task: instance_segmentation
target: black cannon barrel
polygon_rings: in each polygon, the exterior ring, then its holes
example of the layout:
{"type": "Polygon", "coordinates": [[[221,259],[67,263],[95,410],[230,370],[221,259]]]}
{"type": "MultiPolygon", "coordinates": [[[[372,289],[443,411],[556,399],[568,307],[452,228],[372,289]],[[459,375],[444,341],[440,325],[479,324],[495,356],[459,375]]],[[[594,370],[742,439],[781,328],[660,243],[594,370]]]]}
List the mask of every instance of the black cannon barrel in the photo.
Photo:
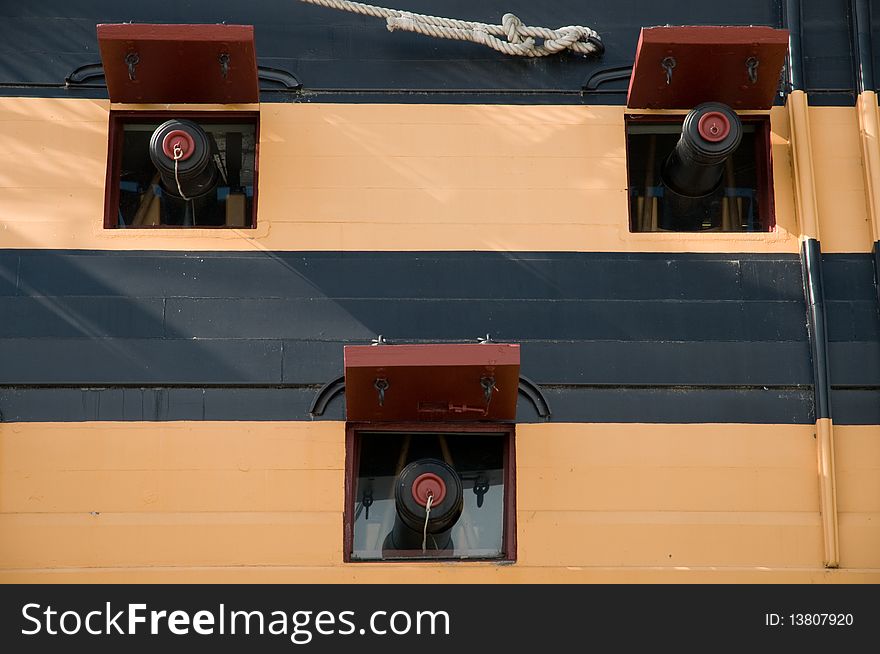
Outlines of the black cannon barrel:
{"type": "Polygon", "coordinates": [[[742,125],[736,113],[729,107],[721,103],[711,102],[699,105],[689,112],[683,122],[681,137],[664,164],[662,176],[664,185],[679,195],[692,198],[702,197],[714,192],[723,177],[725,161],[738,147],[742,138],[742,125]]]}
{"type": "Polygon", "coordinates": [[[696,231],[717,227],[721,220],[720,189],[728,159],[738,147],[742,138],[742,125],[734,110],[721,103],[712,102],[698,105],[684,119],[680,138],[666,160],[662,169],[663,199],[658,225],[662,229],[680,231],[696,231]]]}
{"type": "Polygon", "coordinates": [[[179,119],[172,119],[162,124],[154,131],[150,141],[149,151],[151,159],[160,174],[163,189],[172,196],[189,200],[205,196],[216,187],[219,175],[217,167],[214,161],[212,143],[207,133],[197,124],[191,121],[179,119]],[[175,156],[177,156],[177,173],[175,177],[175,156]]]}
{"type": "Polygon", "coordinates": [[[427,497],[433,497],[427,526],[426,550],[445,551],[453,549],[451,533],[463,510],[463,487],[460,477],[453,468],[441,460],[426,458],[411,462],[400,471],[395,484],[395,499],[396,513],[394,525],[383,545],[385,550],[421,550],[425,525],[427,497]]]}

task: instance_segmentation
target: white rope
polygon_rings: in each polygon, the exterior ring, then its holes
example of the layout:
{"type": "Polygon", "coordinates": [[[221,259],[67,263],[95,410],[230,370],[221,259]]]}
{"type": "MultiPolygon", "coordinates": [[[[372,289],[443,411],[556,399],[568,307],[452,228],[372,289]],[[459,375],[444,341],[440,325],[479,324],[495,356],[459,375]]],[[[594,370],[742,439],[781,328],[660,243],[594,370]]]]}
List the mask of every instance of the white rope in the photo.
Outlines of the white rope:
{"type": "Polygon", "coordinates": [[[432,502],[433,502],[433,494],[428,494],[426,506],[426,514],[424,526],[423,531],[422,552],[425,554],[426,550],[427,530],[432,502]]]}
{"type": "Polygon", "coordinates": [[[175,179],[179,193],[182,199],[189,200],[185,195],[182,190],[178,175],[178,161],[183,157],[183,152],[180,146],[179,141],[173,145],[173,154],[175,179]]]}
{"type": "Polygon", "coordinates": [[[433,37],[475,42],[512,56],[541,57],[556,53],[566,49],[585,55],[601,53],[604,49],[599,36],[594,30],[583,26],[566,26],[555,29],[527,26],[514,14],[508,13],[503,16],[501,25],[438,17],[376,6],[348,0],[299,0],[302,2],[378,18],[385,18],[388,31],[400,30],[414,32],[433,37]],[[535,38],[544,40],[542,44],[537,44],[535,38]]]}

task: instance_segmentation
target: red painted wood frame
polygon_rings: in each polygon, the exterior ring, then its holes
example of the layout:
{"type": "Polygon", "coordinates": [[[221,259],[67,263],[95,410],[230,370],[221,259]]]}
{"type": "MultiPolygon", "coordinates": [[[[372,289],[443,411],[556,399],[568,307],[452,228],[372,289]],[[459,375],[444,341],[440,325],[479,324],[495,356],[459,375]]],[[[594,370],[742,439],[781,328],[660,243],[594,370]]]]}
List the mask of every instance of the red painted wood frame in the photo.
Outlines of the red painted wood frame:
{"type": "MultiPolygon", "coordinates": [[[[729,234],[751,234],[775,231],[776,225],[772,164],[771,127],[769,114],[749,114],[739,116],[742,124],[755,125],[755,142],[754,151],[758,192],[758,209],[763,229],[753,232],[721,232],[729,234]]],[[[643,125],[682,124],[686,113],[661,115],[649,114],[625,114],[627,169],[627,190],[632,188],[629,163],[631,159],[629,126],[636,123],[643,125]]],[[[635,232],[631,212],[631,201],[627,197],[629,232],[635,232]]],[[[636,232],[640,233],[669,233],[667,232],[636,232]]],[[[679,232],[697,234],[702,232],[679,232]]]]}
{"type": "Polygon", "coordinates": [[[439,433],[451,434],[472,433],[506,436],[503,454],[504,500],[502,538],[502,557],[495,559],[417,558],[407,560],[395,559],[386,562],[392,563],[411,562],[454,561],[515,562],[517,553],[515,429],[515,424],[483,423],[386,423],[348,422],[346,426],[343,528],[343,560],[347,563],[374,563],[382,560],[361,561],[352,559],[354,536],[354,501],[360,460],[361,432],[384,433],[439,433]]]}
{"type": "MultiPolygon", "coordinates": [[[[198,123],[229,123],[254,124],[255,131],[254,177],[251,222],[250,227],[200,226],[197,229],[251,229],[256,227],[258,192],[260,135],[259,111],[148,111],[127,110],[123,111],[111,111],[109,115],[109,124],[108,155],[105,182],[104,229],[113,229],[118,227],[119,191],[125,124],[161,122],[174,118],[188,119],[198,123]]],[[[171,225],[158,225],[154,226],[126,226],[126,229],[194,229],[190,227],[171,225]]]]}

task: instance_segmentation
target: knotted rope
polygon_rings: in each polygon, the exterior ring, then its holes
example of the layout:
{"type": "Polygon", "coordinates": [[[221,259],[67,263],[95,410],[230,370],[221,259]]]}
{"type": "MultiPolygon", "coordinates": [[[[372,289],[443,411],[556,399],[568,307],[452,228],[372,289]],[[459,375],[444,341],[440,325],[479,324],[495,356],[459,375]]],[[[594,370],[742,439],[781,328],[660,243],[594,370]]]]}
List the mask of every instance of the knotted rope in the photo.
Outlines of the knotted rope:
{"type": "Polygon", "coordinates": [[[502,18],[502,24],[498,25],[433,16],[392,9],[346,0],[299,0],[307,3],[378,18],[385,18],[388,31],[404,30],[438,38],[467,41],[481,44],[508,55],[531,57],[541,57],[553,54],[567,49],[585,55],[600,54],[605,50],[598,34],[592,29],[582,26],[568,26],[552,29],[542,27],[526,26],[515,14],[507,13],[502,18]],[[543,39],[539,45],[535,39],[543,39]]]}

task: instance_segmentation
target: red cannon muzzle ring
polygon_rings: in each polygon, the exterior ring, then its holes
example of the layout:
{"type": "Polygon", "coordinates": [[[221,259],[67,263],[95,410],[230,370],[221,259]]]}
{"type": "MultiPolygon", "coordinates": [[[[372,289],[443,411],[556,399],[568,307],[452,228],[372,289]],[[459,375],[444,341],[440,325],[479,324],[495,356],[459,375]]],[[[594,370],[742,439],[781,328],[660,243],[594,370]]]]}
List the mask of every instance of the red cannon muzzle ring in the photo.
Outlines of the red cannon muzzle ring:
{"type": "Polygon", "coordinates": [[[723,113],[715,111],[710,111],[699,118],[698,125],[698,131],[701,137],[707,141],[714,143],[724,140],[730,132],[731,128],[730,121],[723,113]]]}
{"type": "Polygon", "coordinates": [[[432,506],[436,506],[442,502],[446,495],[446,485],[442,478],[434,473],[427,472],[420,475],[413,481],[412,488],[412,495],[416,502],[422,506],[427,505],[429,495],[433,497],[432,502],[432,506]]]}
{"type": "Polygon", "coordinates": [[[193,137],[187,132],[183,130],[173,130],[164,137],[162,144],[162,152],[170,159],[175,160],[175,145],[180,148],[181,154],[178,158],[179,161],[185,160],[193,155],[195,148],[195,143],[193,137]]]}

